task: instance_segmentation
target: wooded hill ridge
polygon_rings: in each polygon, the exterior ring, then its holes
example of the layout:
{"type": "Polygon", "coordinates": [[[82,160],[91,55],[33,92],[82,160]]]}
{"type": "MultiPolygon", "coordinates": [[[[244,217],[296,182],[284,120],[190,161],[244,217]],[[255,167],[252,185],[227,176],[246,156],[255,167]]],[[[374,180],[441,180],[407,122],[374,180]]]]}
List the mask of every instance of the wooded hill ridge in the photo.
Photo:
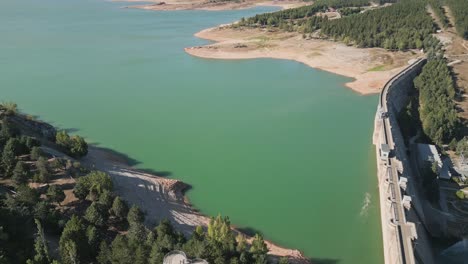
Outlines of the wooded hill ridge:
{"type": "MultiPolygon", "coordinates": [[[[322,38],[327,38],[343,42],[348,45],[354,45],[362,48],[371,47],[381,47],[389,50],[428,49],[437,45],[437,40],[431,35],[437,31],[437,26],[427,11],[427,6],[431,6],[444,27],[448,25],[448,20],[443,10],[441,0],[411,0],[389,1],[381,1],[381,3],[394,3],[389,6],[367,10],[360,10],[361,7],[369,6],[369,1],[363,0],[318,0],[312,5],[257,15],[253,17],[242,19],[232,27],[267,27],[278,28],[286,31],[303,33],[304,37],[318,34],[322,38]],[[330,19],[322,13],[332,11],[337,8],[343,17],[339,19],[330,19]],[[350,8],[358,11],[350,12],[350,8]]],[[[446,0],[455,15],[458,33],[466,38],[468,33],[468,1],[460,0],[446,0]]]]}

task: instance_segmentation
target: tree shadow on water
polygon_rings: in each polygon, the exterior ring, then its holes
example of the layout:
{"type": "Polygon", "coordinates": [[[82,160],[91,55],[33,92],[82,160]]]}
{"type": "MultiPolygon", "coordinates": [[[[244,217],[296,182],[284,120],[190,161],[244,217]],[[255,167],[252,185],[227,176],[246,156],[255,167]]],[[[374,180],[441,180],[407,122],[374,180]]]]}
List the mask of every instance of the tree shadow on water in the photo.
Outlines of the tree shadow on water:
{"type": "Polygon", "coordinates": [[[314,264],[336,264],[340,263],[340,261],[339,259],[335,259],[319,258],[310,258],[311,263],[314,264]]]}
{"type": "Polygon", "coordinates": [[[79,131],[79,129],[77,128],[67,128],[65,129],[59,129],[57,130],[62,130],[70,134],[73,134],[79,131]]]}
{"type": "Polygon", "coordinates": [[[160,177],[168,177],[172,176],[172,172],[164,170],[157,170],[150,168],[143,168],[135,167],[143,163],[138,160],[133,158],[128,155],[110,148],[100,146],[100,143],[93,143],[89,144],[91,148],[98,152],[105,153],[109,160],[112,160],[126,165],[136,170],[147,174],[154,175],[160,177]]]}
{"type": "MultiPolygon", "coordinates": [[[[101,143],[97,142],[88,142],[89,149],[93,149],[98,152],[105,153],[109,160],[112,160],[121,163],[145,173],[161,177],[168,177],[172,176],[172,172],[165,170],[156,170],[152,168],[135,168],[135,166],[142,164],[142,162],[122,152],[107,147],[101,146],[101,143]]],[[[79,132],[79,128],[56,128],[58,132],[62,130],[72,134],[79,132]]]]}
{"type": "Polygon", "coordinates": [[[89,147],[101,152],[105,153],[111,159],[118,162],[123,163],[131,167],[141,164],[141,162],[133,158],[128,155],[118,151],[105,147],[100,146],[100,143],[91,143],[93,144],[89,144],[89,147]]]}
{"type": "Polygon", "coordinates": [[[262,232],[254,228],[250,227],[236,227],[237,230],[246,235],[251,236],[255,236],[257,234],[263,235],[262,232]]]}

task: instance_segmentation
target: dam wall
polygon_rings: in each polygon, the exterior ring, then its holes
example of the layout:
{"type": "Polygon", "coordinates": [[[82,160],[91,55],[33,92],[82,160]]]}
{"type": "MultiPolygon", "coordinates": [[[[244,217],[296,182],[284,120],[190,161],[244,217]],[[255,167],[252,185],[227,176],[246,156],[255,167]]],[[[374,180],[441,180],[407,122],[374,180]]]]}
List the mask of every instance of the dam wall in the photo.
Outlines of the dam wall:
{"type": "Polygon", "coordinates": [[[423,209],[412,178],[411,165],[408,155],[408,150],[398,122],[398,117],[401,111],[404,110],[414,92],[413,80],[421,71],[427,60],[423,58],[413,62],[405,69],[390,80],[383,89],[380,95],[375,121],[373,141],[376,147],[379,187],[384,255],[386,264],[405,263],[411,264],[416,263],[433,264],[433,257],[427,234],[423,226],[419,224],[424,217],[423,209]]]}

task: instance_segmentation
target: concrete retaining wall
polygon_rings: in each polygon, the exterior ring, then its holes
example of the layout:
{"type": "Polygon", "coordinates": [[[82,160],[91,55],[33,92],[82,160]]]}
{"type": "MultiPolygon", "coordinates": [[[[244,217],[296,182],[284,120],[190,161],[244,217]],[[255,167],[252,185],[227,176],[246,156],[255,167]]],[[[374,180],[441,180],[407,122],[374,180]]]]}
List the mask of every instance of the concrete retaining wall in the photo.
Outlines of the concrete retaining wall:
{"type": "Polygon", "coordinates": [[[411,66],[411,68],[406,69],[405,68],[406,72],[395,79],[387,89],[386,102],[388,111],[392,114],[398,115],[402,109],[406,107],[409,99],[409,95],[413,93],[413,87],[414,89],[413,81],[421,71],[423,66],[425,65],[426,60],[420,60],[411,66]]]}
{"type": "MultiPolygon", "coordinates": [[[[380,100],[375,119],[375,125],[373,141],[376,146],[380,200],[385,262],[386,264],[403,263],[425,263],[429,264],[433,263],[432,253],[429,246],[425,243],[421,245],[410,242],[409,247],[412,252],[404,254],[409,248],[403,248],[403,239],[409,239],[426,238],[423,228],[410,222],[407,218],[415,218],[415,213],[413,208],[405,212],[405,219],[397,219],[394,200],[392,193],[392,187],[399,183],[391,183],[390,170],[396,168],[399,177],[411,178],[411,169],[407,153],[407,148],[397,120],[400,113],[407,105],[414,88],[413,82],[415,77],[419,74],[426,61],[425,59],[420,59],[415,62],[390,80],[384,88],[380,96],[380,100]],[[393,161],[393,167],[388,166],[388,164],[380,159],[379,151],[382,144],[386,144],[391,140],[394,144],[392,152],[394,156],[393,161]],[[409,238],[402,238],[398,225],[403,226],[407,230],[414,226],[415,237],[409,238]],[[384,111],[390,127],[388,135],[386,134],[383,114],[384,111]]],[[[409,183],[406,189],[398,191],[398,195],[408,195],[412,197],[413,185],[409,183]]],[[[424,212],[419,203],[416,203],[417,211],[424,212]]]]}

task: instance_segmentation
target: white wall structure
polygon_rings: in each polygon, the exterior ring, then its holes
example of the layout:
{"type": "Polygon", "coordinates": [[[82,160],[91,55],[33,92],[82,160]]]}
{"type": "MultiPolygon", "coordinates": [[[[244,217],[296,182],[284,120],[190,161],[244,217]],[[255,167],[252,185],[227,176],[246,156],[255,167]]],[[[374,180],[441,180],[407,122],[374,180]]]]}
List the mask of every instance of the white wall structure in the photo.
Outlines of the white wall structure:
{"type": "Polygon", "coordinates": [[[425,59],[418,59],[405,69],[390,80],[382,90],[376,115],[373,141],[376,147],[380,201],[385,264],[414,264],[419,263],[430,264],[434,263],[431,249],[426,242],[427,236],[423,227],[413,223],[418,221],[416,212],[421,205],[412,185],[412,175],[407,154],[407,149],[397,119],[400,112],[405,108],[413,91],[413,80],[420,72],[426,61],[425,59]],[[388,162],[382,159],[381,152],[389,152],[388,162]]]}
{"type": "Polygon", "coordinates": [[[191,260],[187,258],[186,254],[182,251],[171,251],[164,257],[163,264],[210,264],[206,261],[201,259],[197,259],[191,260]]]}
{"type": "Polygon", "coordinates": [[[187,264],[189,263],[187,258],[184,252],[180,251],[173,251],[169,253],[164,257],[163,264],[187,264]]]}

